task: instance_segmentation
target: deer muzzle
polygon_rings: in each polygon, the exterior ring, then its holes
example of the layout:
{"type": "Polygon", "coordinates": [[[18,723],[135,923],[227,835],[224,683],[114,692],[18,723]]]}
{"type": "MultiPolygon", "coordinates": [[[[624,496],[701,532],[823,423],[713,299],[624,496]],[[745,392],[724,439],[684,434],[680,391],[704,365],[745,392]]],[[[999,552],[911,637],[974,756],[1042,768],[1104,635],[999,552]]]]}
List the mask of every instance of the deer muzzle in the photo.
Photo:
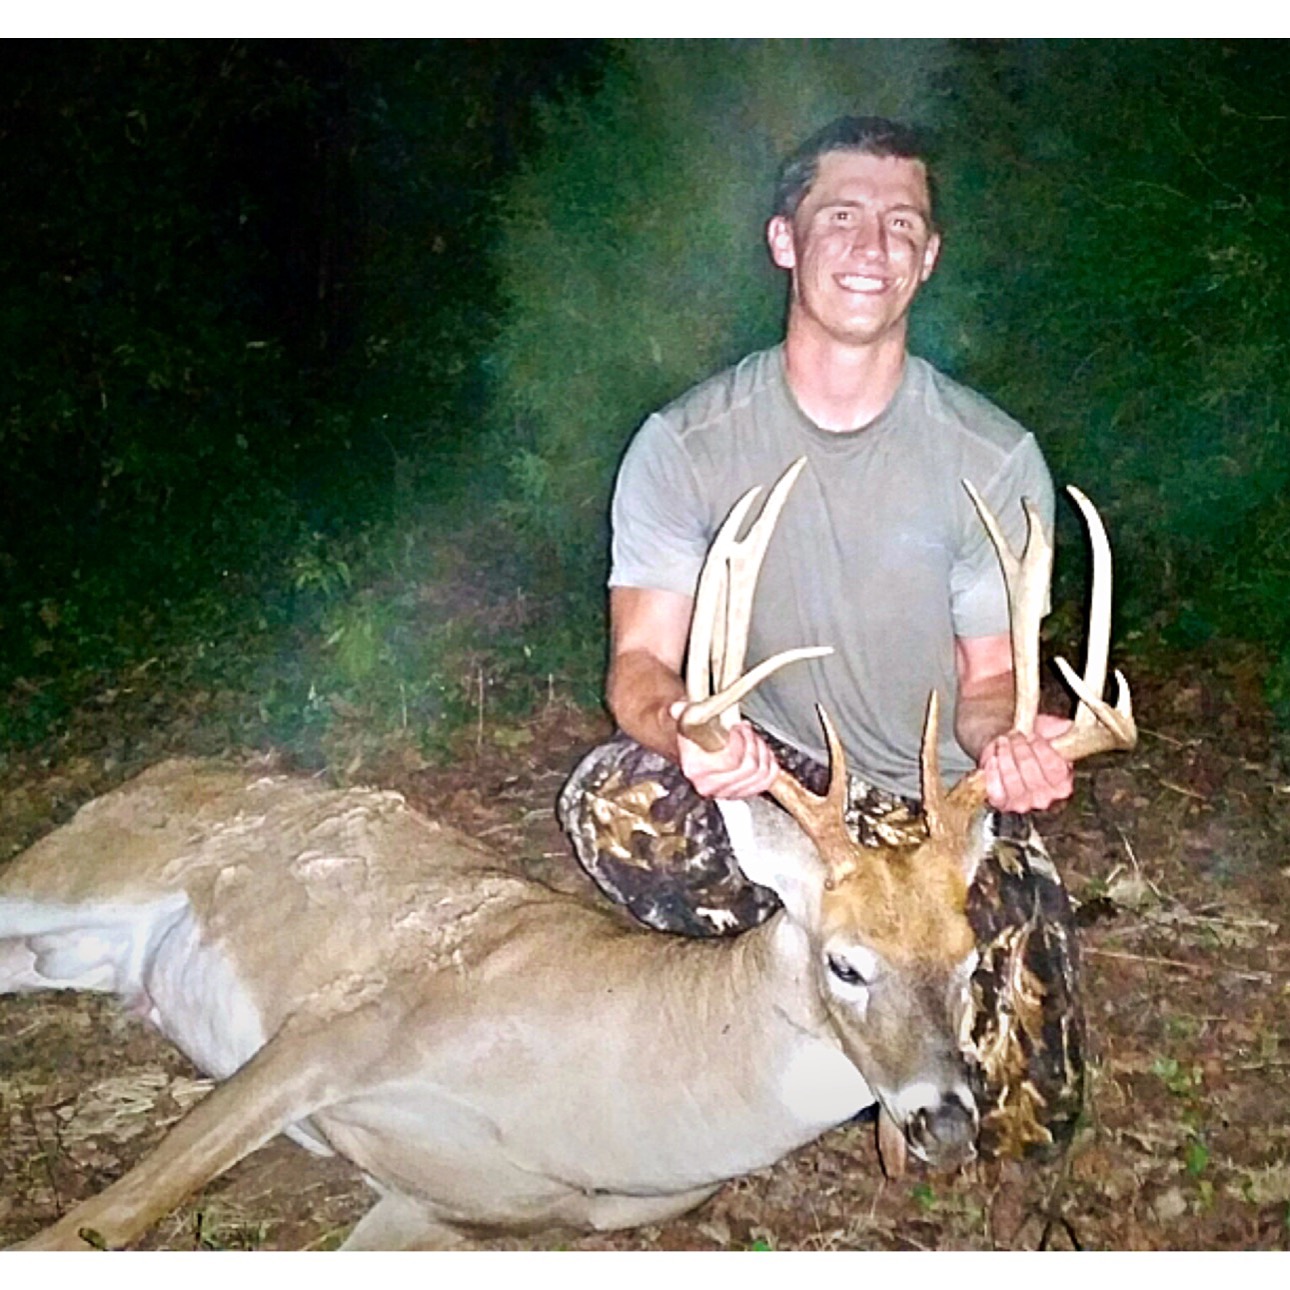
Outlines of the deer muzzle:
{"type": "Polygon", "coordinates": [[[975,1159],[979,1123],[978,1114],[970,1094],[951,1093],[934,1104],[919,1108],[910,1115],[905,1125],[905,1136],[914,1153],[935,1169],[955,1169],[975,1159]]]}

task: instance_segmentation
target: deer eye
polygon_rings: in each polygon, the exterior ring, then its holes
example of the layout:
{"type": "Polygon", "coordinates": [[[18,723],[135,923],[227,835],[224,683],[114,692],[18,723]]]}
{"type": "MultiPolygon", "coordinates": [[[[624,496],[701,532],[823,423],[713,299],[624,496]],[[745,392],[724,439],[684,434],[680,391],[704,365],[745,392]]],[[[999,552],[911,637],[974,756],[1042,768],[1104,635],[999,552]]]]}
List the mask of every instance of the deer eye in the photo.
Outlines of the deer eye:
{"type": "Polygon", "coordinates": [[[849,986],[867,986],[869,982],[865,975],[852,961],[835,953],[830,953],[827,957],[827,963],[829,970],[835,978],[849,986]]]}

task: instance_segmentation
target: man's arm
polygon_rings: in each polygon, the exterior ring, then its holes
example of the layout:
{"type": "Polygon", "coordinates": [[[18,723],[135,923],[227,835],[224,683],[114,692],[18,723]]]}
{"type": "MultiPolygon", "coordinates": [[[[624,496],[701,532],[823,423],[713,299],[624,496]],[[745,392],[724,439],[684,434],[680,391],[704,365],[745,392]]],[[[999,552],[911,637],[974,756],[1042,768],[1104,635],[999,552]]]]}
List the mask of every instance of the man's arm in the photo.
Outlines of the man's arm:
{"type": "Polygon", "coordinates": [[[1035,734],[1029,738],[1012,730],[1014,690],[1010,636],[1006,635],[956,639],[956,664],[959,692],[954,731],[959,742],[985,773],[988,800],[996,809],[1023,813],[1048,807],[1069,797],[1073,789],[1073,767],[1054,750],[1049,741],[1071,724],[1068,720],[1041,713],[1036,718],[1035,734]]]}
{"type": "Polygon", "coordinates": [[[677,718],[686,698],[681,675],[693,601],[681,593],[645,588],[613,587],[610,593],[611,652],[606,687],[606,703],[620,729],[643,745],[678,763],[699,793],[711,797],[737,798],[755,796],[767,790],[776,775],[776,764],[768,746],[746,722],[733,727],[728,745],[719,753],[709,753],[678,734],[677,718]]]}

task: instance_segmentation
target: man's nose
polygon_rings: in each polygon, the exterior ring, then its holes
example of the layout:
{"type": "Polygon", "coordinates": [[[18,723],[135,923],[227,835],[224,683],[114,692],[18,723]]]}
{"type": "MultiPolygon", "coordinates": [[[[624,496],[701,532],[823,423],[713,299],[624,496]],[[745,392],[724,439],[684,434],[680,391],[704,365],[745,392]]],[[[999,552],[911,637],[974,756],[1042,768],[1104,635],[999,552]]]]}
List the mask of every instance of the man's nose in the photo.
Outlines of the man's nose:
{"type": "Polygon", "coordinates": [[[872,219],[860,219],[856,224],[852,233],[850,249],[851,254],[867,258],[885,258],[887,251],[887,240],[886,231],[880,220],[872,219]]]}

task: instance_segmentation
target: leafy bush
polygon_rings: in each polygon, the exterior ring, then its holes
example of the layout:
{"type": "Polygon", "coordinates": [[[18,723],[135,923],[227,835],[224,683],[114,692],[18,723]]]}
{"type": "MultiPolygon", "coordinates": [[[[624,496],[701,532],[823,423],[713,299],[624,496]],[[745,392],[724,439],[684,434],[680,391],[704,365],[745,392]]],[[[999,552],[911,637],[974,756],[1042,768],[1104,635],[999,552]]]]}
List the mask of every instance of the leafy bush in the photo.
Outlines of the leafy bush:
{"type": "Polygon", "coordinates": [[[614,470],[626,442],[643,417],[713,370],[778,337],[784,290],[764,251],[763,233],[778,156],[824,120],[848,110],[927,116],[934,106],[931,88],[945,51],[931,42],[639,42],[620,46],[595,95],[545,112],[543,146],[503,191],[497,264],[505,313],[494,353],[489,448],[507,467],[509,483],[501,512],[540,583],[579,607],[590,628],[601,610],[606,540],[604,520],[614,470]]]}
{"type": "Polygon", "coordinates": [[[419,666],[422,657],[398,631],[400,599],[416,592],[416,568],[391,585],[385,550],[419,542],[427,514],[480,479],[469,441],[478,415],[479,362],[495,306],[484,251],[490,236],[489,186],[523,149],[532,94],[595,64],[581,42],[474,42],[465,56],[458,42],[25,41],[0,67],[7,91],[0,109],[0,488],[0,683],[10,691],[0,711],[0,738],[35,739],[87,693],[111,688],[111,672],[171,652],[215,670],[225,685],[247,681],[247,652],[265,649],[264,630],[280,633],[268,673],[257,674],[269,708],[326,715],[331,698],[403,682],[396,665],[419,666]]]}
{"type": "Polygon", "coordinates": [[[1288,162],[1282,105],[1288,88],[1283,46],[1219,42],[1024,42],[960,63],[947,178],[953,226],[936,301],[953,326],[940,328],[944,360],[1038,431],[1059,478],[1078,482],[1097,499],[1113,529],[1129,624],[1162,627],[1182,643],[1218,633],[1275,643],[1290,634],[1290,384],[1284,362],[1290,235],[1285,218],[1288,162]]]}
{"type": "MultiPolygon", "coordinates": [[[[547,112],[545,146],[505,192],[498,264],[508,312],[495,351],[490,447],[510,472],[502,513],[539,572],[592,622],[604,573],[606,504],[620,451],[643,415],[746,351],[778,338],[782,292],[760,241],[776,158],[805,134],[844,110],[916,119],[939,130],[947,242],[941,265],[915,309],[913,347],[998,402],[1036,432],[1060,482],[1077,482],[1096,499],[1114,533],[1125,627],[1185,642],[1225,635],[1278,646],[1290,636],[1290,379],[1283,359],[1287,338],[1287,63],[1284,43],[1082,41],[782,42],[638,42],[623,46],[594,98],[547,112]]],[[[1065,515],[1064,575],[1078,574],[1078,524],[1065,515]]]]}
{"type": "Polygon", "coordinates": [[[293,107],[299,87],[266,53],[257,58],[235,44],[24,44],[22,71],[9,70],[6,128],[0,136],[0,449],[6,506],[0,516],[0,573],[8,641],[0,676],[49,671],[53,661],[109,660],[139,634],[150,635],[172,608],[229,577],[258,573],[297,534],[302,518],[291,487],[302,456],[322,447],[299,357],[284,329],[272,329],[278,288],[272,224],[256,206],[265,193],[241,156],[249,142],[273,137],[271,119],[293,107]]]}

